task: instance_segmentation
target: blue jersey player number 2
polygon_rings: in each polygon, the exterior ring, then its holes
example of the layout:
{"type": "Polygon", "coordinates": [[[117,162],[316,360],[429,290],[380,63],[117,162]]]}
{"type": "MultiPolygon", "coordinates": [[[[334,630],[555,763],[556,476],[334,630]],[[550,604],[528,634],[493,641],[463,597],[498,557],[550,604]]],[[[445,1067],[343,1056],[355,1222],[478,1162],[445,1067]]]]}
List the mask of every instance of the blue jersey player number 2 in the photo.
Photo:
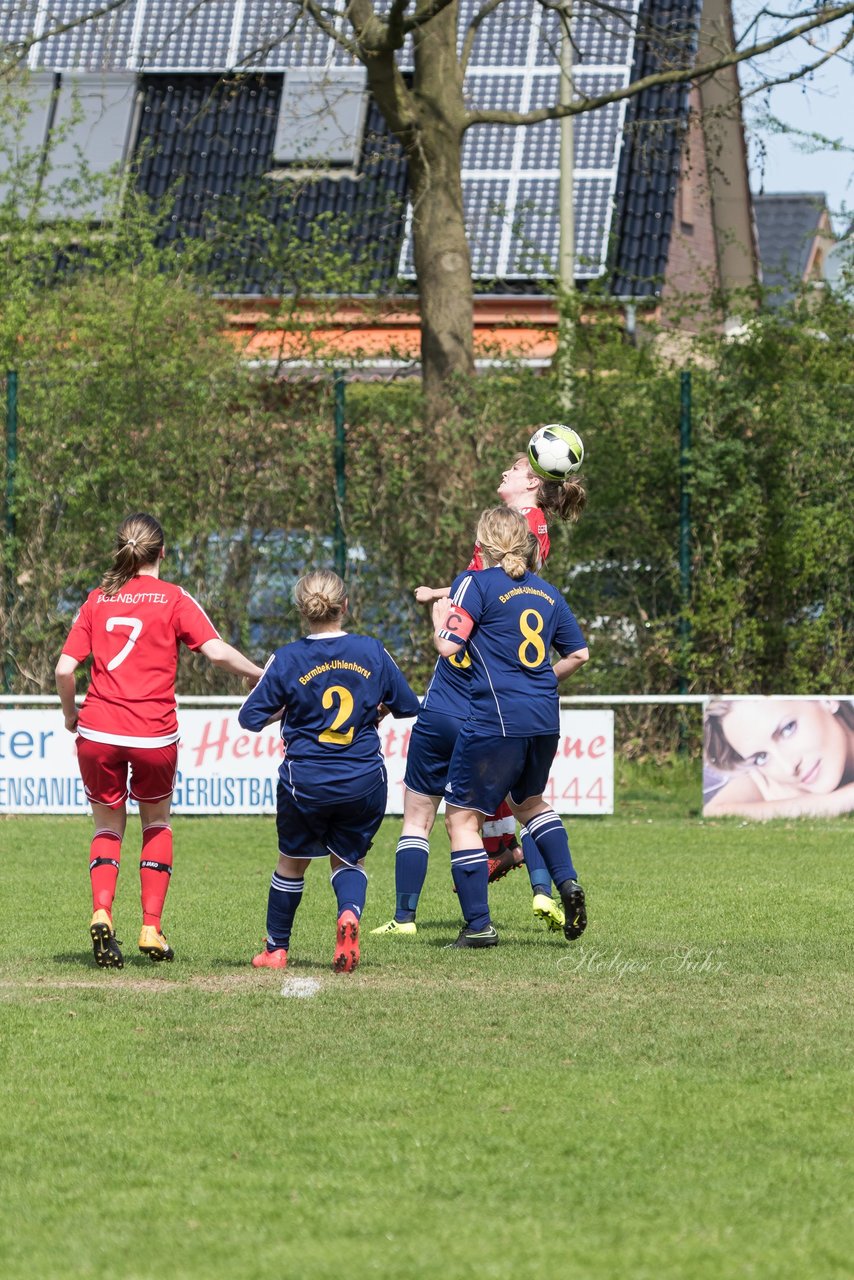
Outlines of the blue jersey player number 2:
{"type": "Polygon", "coordinates": [[[287,964],[291,930],[304,888],[304,873],[312,859],[329,857],[338,913],[334,969],[349,973],[359,961],[359,922],[364,905],[367,879],[362,863],[386,812],[387,778],[376,724],[383,708],[402,718],[418,715],[419,701],[384,646],[373,637],[346,633],[341,626],[347,606],[344,582],[330,571],[318,570],[301,579],[294,592],[297,605],[309,635],[275,651],[260,680],[239,711],[240,726],[258,732],[273,720],[280,720],[285,751],[277,788],[277,824],[279,859],[269,890],[266,947],[252,962],[257,967],[284,968],[287,964]]]}

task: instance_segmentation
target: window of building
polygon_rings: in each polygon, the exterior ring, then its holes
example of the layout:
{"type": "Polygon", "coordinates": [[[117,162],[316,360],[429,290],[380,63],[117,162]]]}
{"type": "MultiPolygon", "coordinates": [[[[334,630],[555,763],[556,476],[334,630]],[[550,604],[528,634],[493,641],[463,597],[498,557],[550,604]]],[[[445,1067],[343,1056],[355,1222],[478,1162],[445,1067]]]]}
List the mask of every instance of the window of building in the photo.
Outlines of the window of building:
{"type": "Polygon", "coordinates": [[[366,72],[361,68],[323,68],[288,70],[285,74],[273,151],[273,163],[287,167],[270,176],[281,177],[317,170],[354,172],[360,154],[366,109],[366,72]]]}
{"type": "Polygon", "coordinates": [[[126,74],[82,74],[62,73],[48,138],[43,192],[45,203],[40,217],[48,221],[72,217],[94,222],[102,221],[115,190],[110,181],[118,176],[131,146],[137,99],[134,75],[126,74]]]}
{"type": "Polygon", "coordinates": [[[55,91],[58,87],[58,77],[46,72],[17,78],[9,85],[15,110],[0,135],[0,201],[4,201],[13,188],[16,194],[19,214],[24,215],[26,211],[25,205],[36,199],[39,181],[44,159],[44,148],[49,131],[55,102],[55,91]]]}

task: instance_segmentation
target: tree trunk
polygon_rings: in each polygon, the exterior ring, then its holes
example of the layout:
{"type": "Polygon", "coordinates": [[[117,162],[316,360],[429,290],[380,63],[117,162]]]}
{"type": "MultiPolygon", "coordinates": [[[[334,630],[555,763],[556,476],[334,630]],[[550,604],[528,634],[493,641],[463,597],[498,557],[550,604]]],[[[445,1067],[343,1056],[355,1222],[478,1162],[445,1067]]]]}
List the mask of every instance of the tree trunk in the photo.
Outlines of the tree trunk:
{"type": "Polygon", "coordinates": [[[421,347],[424,390],[429,416],[436,420],[453,413],[456,399],[474,373],[473,340],[473,299],[470,252],[466,235],[463,204],[461,166],[465,110],[462,72],[456,53],[457,4],[451,4],[415,40],[415,74],[413,88],[419,125],[414,146],[409,150],[414,265],[419,289],[422,333],[421,347]]]}
{"type": "Polygon", "coordinates": [[[463,91],[463,74],[457,54],[458,5],[455,1],[414,34],[414,79],[409,88],[394,66],[393,55],[366,59],[370,87],[391,129],[404,147],[409,166],[413,253],[420,303],[422,378],[425,401],[425,427],[437,444],[448,441],[454,446],[446,460],[437,458],[436,474],[445,469],[445,487],[450,480],[465,489],[475,458],[474,441],[460,430],[460,411],[474,375],[472,262],[466,235],[462,193],[461,162],[466,113],[463,91]]]}
{"type": "Polygon", "coordinates": [[[459,6],[453,3],[416,36],[413,93],[419,126],[409,156],[413,254],[420,301],[422,377],[426,429],[435,443],[434,467],[429,485],[436,503],[457,506],[469,496],[476,455],[474,438],[464,428],[465,406],[474,374],[473,331],[473,295],[470,254],[464,219],[461,170],[465,115],[462,71],[455,48],[459,6]]]}
{"type": "Polygon", "coordinates": [[[422,368],[426,399],[437,408],[434,419],[441,420],[443,404],[452,413],[455,388],[473,375],[473,303],[470,254],[466,236],[462,195],[461,158],[466,113],[463,92],[463,75],[456,49],[458,5],[455,1],[414,35],[414,79],[410,88],[395,66],[393,52],[365,59],[370,88],[390,128],[404,148],[409,167],[414,267],[419,291],[422,329],[422,368]]]}
{"type": "Polygon", "coordinates": [[[422,372],[426,404],[434,406],[431,416],[437,419],[453,411],[453,406],[474,372],[473,341],[473,300],[470,253],[465,231],[460,174],[461,139],[446,130],[410,162],[411,183],[413,255],[420,299],[422,372]]]}

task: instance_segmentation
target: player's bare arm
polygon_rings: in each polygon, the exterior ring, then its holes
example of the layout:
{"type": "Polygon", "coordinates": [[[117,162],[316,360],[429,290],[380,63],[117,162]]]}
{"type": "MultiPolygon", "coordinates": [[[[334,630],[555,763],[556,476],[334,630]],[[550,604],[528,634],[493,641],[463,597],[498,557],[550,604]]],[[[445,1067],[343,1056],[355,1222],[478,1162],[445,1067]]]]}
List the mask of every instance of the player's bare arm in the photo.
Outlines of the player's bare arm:
{"type": "Polygon", "coordinates": [[[553,670],[558,681],[562,681],[570,676],[589,660],[589,650],[585,647],[561,658],[553,666],[553,670]]]}
{"type": "Polygon", "coordinates": [[[450,591],[450,586],[435,588],[431,588],[424,585],[420,585],[415,590],[414,594],[417,602],[427,604],[448,596],[450,591]]]}
{"type": "Polygon", "coordinates": [[[263,669],[246,657],[233,647],[220,639],[210,639],[200,646],[200,652],[214,665],[251,681],[251,688],[256,684],[263,674],[263,669]]]}
{"type": "Polygon", "coordinates": [[[55,681],[60,700],[66,728],[69,732],[76,733],[78,720],[78,713],[76,705],[76,691],[75,672],[79,664],[76,659],[66,654],[61,654],[55,669],[55,681]]]}

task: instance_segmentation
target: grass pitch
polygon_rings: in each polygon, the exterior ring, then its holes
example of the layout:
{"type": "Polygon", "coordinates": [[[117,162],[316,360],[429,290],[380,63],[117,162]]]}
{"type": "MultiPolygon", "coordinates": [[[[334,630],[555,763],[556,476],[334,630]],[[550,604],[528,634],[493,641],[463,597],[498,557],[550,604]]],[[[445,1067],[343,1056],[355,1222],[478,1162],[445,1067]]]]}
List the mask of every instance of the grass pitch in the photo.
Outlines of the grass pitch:
{"type": "Polygon", "coordinates": [[[334,900],[325,867],[311,868],[285,975],[247,967],[261,941],[276,840],[273,819],[176,819],[176,867],[163,924],[177,961],[157,967],[134,950],[139,926],[136,829],[127,837],[115,919],[127,959],[122,972],[96,970],[88,943],[88,819],[0,819],[3,924],[0,975],[3,1063],[0,1150],[3,1192],[0,1269],[5,1277],[136,1280],[405,1277],[441,1280],[567,1276],[604,1279],[849,1276],[854,1243],[849,1213],[852,989],[851,822],[701,823],[696,812],[697,783],[685,773],[635,772],[618,787],[619,817],[573,821],[571,843],[589,904],[590,928],[572,945],[533,922],[525,871],[514,873],[491,891],[500,947],[486,952],[444,951],[460,927],[443,831],[435,834],[416,940],[367,937],[393,910],[393,851],[400,823],[386,823],[372,853],[362,966],[353,976],[333,976],[334,900]],[[314,979],[320,986],[312,998],[284,998],[286,978],[314,979]]]}

